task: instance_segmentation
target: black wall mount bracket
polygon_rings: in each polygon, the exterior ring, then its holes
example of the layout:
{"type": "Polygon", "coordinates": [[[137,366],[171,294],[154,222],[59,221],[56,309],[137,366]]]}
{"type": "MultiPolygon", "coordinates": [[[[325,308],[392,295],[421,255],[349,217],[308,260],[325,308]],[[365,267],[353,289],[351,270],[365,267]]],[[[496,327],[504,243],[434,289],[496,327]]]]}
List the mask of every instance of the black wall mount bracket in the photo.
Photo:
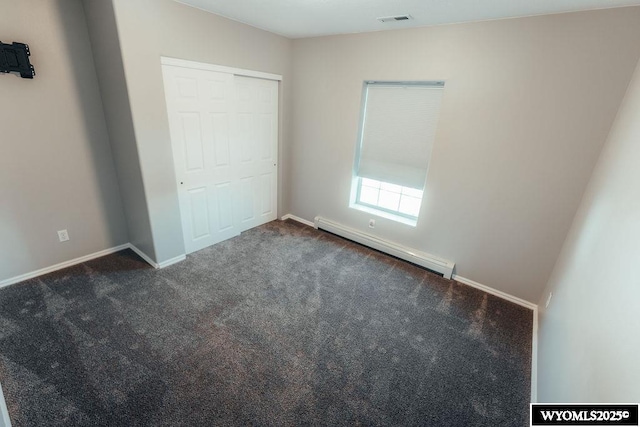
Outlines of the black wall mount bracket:
{"type": "Polygon", "coordinates": [[[5,44],[0,41],[0,73],[14,73],[18,74],[23,78],[32,79],[35,75],[35,71],[29,60],[30,54],[29,46],[27,44],[15,42],[11,44],[5,44]]]}

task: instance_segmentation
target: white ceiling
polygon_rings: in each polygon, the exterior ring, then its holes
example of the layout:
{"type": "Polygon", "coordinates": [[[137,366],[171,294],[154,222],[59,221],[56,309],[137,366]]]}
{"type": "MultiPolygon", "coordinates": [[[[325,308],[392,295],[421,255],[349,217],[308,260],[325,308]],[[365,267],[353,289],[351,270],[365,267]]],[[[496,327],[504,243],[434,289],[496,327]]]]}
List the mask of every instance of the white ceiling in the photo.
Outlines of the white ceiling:
{"type": "Polygon", "coordinates": [[[633,5],[640,5],[640,0],[175,0],[180,2],[266,30],[292,38],[298,38],[334,34],[365,32],[426,26],[451,23],[477,21],[595,9],[608,8],[633,5]],[[409,14],[415,19],[408,21],[381,24],[376,17],[409,14]]]}

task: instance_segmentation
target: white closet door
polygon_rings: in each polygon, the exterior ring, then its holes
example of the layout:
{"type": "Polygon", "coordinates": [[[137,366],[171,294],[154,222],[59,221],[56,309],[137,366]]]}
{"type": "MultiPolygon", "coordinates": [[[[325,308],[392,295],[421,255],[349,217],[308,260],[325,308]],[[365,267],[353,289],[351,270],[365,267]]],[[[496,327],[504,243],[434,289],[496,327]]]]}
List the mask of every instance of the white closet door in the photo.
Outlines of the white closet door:
{"type": "Polygon", "coordinates": [[[235,91],[237,99],[236,119],[238,136],[239,152],[239,165],[238,169],[239,185],[239,197],[237,201],[241,231],[275,220],[277,213],[277,158],[278,136],[278,81],[236,76],[235,81],[235,91]]]}
{"type": "Polygon", "coordinates": [[[235,114],[234,76],[230,74],[163,65],[163,71],[172,143],[186,252],[190,253],[240,234],[239,217],[235,208],[234,194],[238,193],[237,171],[233,165],[238,163],[236,150],[234,150],[235,114]]]}
{"type": "Polygon", "coordinates": [[[230,73],[163,64],[163,70],[167,105],[186,252],[190,253],[235,236],[248,229],[276,219],[278,123],[278,81],[236,76],[230,73]]]}

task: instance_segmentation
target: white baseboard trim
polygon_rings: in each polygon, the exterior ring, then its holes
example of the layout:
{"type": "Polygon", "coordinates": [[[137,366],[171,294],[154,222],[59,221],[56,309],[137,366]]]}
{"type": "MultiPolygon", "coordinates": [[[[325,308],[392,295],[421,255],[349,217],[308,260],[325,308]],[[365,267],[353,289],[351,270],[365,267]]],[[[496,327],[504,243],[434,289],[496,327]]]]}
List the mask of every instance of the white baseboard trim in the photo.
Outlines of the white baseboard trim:
{"type": "Polygon", "coordinates": [[[11,423],[6,402],[2,391],[1,384],[0,387],[0,427],[11,427],[11,423]]]}
{"type": "Polygon", "coordinates": [[[168,260],[161,263],[157,263],[134,245],[130,243],[121,245],[100,251],[47,267],[7,279],[0,281],[0,288],[8,286],[27,280],[46,274],[69,267],[98,258],[118,252],[127,249],[131,249],[146,262],[156,269],[161,269],[185,260],[186,256],[184,254],[168,260]]]}
{"type": "Polygon", "coordinates": [[[186,260],[186,256],[187,255],[183,254],[163,262],[159,263],[157,268],[162,269],[164,268],[180,262],[186,260]]]}
{"type": "Polygon", "coordinates": [[[458,275],[453,274],[452,279],[459,282],[478,289],[493,295],[509,301],[527,308],[533,310],[537,310],[537,305],[525,300],[514,296],[504,292],[463,277],[458,275]]]}
{"type": "Polygon", "coordinates": [[[308,226],[315,228],[317,228],[314,222],[306,220],[292,214],[287,214],[283,216],[282,215],[281,220],[284,221],[290,219],[308,226]]]}
{"type": "Polygon", "coordinates": [[[117,252],[129,248],[130,244],[129,243],[107,249],[84,256],[67,261],[24,274],[0,281],[0,288],[14,284],[40,276],[49,273],[88,261],[117,252]]]}
{"type": "Polygon", "coordinates": [[[151,259],[148,255],[134,245],[129,243],[129,248],[132,250],[146,262],[150,265],[156,269],[161,269],[177,263],[182,261],[186,259],[186,254],[181,255],[160,263],[157,263],[151,259]]]}

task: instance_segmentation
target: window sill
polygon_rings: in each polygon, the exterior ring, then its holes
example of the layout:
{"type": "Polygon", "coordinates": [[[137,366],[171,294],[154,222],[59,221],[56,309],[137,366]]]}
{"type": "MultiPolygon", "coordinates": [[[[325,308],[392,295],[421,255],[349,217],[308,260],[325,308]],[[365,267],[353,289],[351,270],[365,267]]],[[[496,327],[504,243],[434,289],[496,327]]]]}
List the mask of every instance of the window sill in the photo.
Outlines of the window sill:
{"type": "Polygon", "coordinates": [[[356,203],[352,203],[348,206],[353,209],[354,209],[384,218],[411,226],[412,227],[416,227],[418,221],[398,215],[393,214],[388,212],[379,210],[366,206],[361,205],[356,203]]]}

